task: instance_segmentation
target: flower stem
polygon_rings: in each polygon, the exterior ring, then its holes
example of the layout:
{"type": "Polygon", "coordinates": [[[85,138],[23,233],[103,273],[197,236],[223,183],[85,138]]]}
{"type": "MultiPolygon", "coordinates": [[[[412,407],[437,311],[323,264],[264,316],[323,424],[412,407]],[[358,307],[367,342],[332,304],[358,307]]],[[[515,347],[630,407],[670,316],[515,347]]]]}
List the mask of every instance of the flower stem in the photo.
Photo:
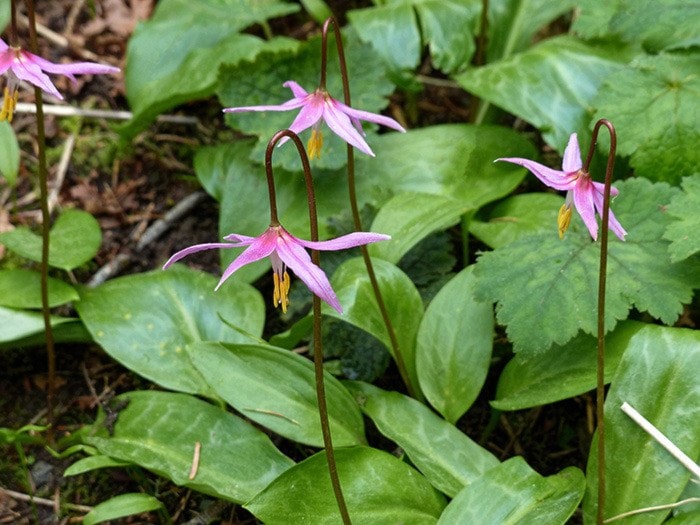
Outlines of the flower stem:
{"type": "Polygon", "coordinates": [[[597,333],[597,374],[596,397],[596,417],[598,424],[598,441],[597,445],[598,461],[598,489],[597,524],[602,525],[604,518],[606,487],[605,472],[605,435],[604,412],[605,387],[604,370],[605,338],[605,306],[608,247],[609,214],[610,204],[611,182],[615,159],[616,149],[616,133],[613,124],[605,119],[600,119],[595,125],[588,154],[582,169],[587,173],[593,155],[600,127],[604,126],[608,129],[610,136],[610,144],[606,169],[604,190],[600,240],[601,244],[599,277],[598,300],[597,333]]]}
{"type": "MultiPolygon", "coordinates": [[[[333,490],[342,519],[343,525],[350,525],[351,521],[342,490],[335,460],[326,399],[323,366],[323,356],[321,326],[321,307],[320,298],[313,294],[313,335],[315,380],[320,420],[327,462],[333,490]]],[[[302,164],[306,186],[310,223],[310,240],[316,243],[319,239],[318,222],[315,194],[312,175],[307,155],[302,142],[296,134],[290,130],[283,130],[276,133],[269,142],[266,151],[265,165],[270,193],[271,216],[277,222],[277,213],[274,195],[274,185],[271,160],[272,152],[278,141],[285,137],[291,138],[297,148],[302,164]]],[[[320,258],[318,250],[310,250],[312,262],[316,265],[320,266],[320,258]]]]}
{"type": "MultiPolygon", "coordinates": [[[[41,274],[41,292],[42,312],[44,321],[48,369],[47,376],[47,410],[48,442],[52,443],[54,437],[53,433],[54,411],[56,391],[56,359],[48,296],[48,264],[50,240],[50,214],[48,203],[46,152],[43,106],[43,94],[41,88],[35,87],[39,173],[40,201],[42,216],[42,253],[40,270],[41,274]]],[[[33,0],[27,0],[30,41],[30,48],[33,53],[38,54],[38,50],[34,4],[33,0]]]]}
{"type": "Polygon", "coordinates": [[[11,16],[10,28],[9,45],[12,47],[16,47],[18,44],[17,19],[16,18],[16,0],[11,0],[11,8],[10,6],[11,16]]]}
{"type": "MultiPolygon", "coordinates": [[[[360,247],[366,269],[381,316],[387,331],[396,364],[403,381],[407,388],[409,395],[415,398],[421,398],[420,392],[414,385],[409,374],[396,334],[383,298],[368,250],[366,245],[360,247]]],[[[324,22],[322,34],[321,78],[320,87],[325,88],[327,64],[327,37],[330,25],[332,24],[335,36],[337,50],[343,87],[344,102],[347,106],[351,106],[351,100],[349,84],[349,79],[342,41],[342,36],[335,18],[331,17],[324,22]]],[[[359,210],[356,192],[355,175],[354,148],[348,144],[347,153],[348,190],[355,231],[363,231],[359,210]]]]}

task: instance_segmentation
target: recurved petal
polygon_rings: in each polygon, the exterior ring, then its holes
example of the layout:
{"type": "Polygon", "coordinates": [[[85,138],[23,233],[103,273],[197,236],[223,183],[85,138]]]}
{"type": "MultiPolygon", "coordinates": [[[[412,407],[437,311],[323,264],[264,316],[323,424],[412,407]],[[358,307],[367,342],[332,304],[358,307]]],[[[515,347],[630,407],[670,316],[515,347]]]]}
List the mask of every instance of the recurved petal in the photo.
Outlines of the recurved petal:
{"type": "Polygon", "coordinates": [[[191,254],[206,250],[224,248],[236,247],[230,243],[205,243],[203,244],[193,245],[177,252],[173,255],[168,260],[163,266],[164,270],[174,263],[191,254]]]}
{"type": "Polygon", "coordinates": [[[225,240],[237,243],[237,246],[243,246],[248,245],[255,241],[256,238],[244,235],[232,233],[223,237],[225,240]]]}
{"type": "Polygon", "coordinates": [[[550,168],[532,160],[521,158],[499,158],[494,162],[503,161],[513,163],[526,168],[544,183],[548,186],[558,190],[569,190],[574,187],[574,183],[566,173],[550,168]]]}
{"type": "Polygon", "coordinates": [[[284,83],[283,86],[288,88],[292,91],[293,95],[297,98],[304,98],[308,96],[308,92],[304,89],[295,81],[289,80],[284,83]]]}
{"type": "Polygon", "coordinates": [[[257,261],[269,256],[275,249],[275,243],[276,233],[272,232],[269,229],[256,239],[227,267],[215,289],[216,290],[236,271],[242,267],[253,262],[257,261]]]}
{"type": "Polygon", "coordinates": [[[74,74],[104,74],[117,73],[121,70],[117,67],[90,62],[82,62],[63,64],[53,63],[38,56],[30,53],[24,53],[30,55],[32,62],[38,65],[43,70],[50,73],[64,75],[74,80],[74,74]]]}
{"type": "Polygon", "coordinates": [[[304,105],[304,101],[299,99],[294,98],[279,105],[264,105],[256,106],[236,107],[224,108],[222,111],[226,113],[236,113],[254,111],[252,112],[273,111],[286,111],[298,108],[304,105]]]}
{"type": "Polygon", "coordinates": [[[27,59],[23,52],[21,60],[15,60],[11,67],[12,72],[20,79],[24,80],[38,87],[44,91],[60,99],[64,99],[55,87],[47,75],[43,73],[41,69],[38,65],[27,59]]]}
{"type": "Polygon", "coordinates": [[[598,230],[598,226],[595,213],[595,196],[594,198],[595,189],[590,180],[586,178],[582,177],[577,182],[576,186],[573,191],[573,196],[574,204],[584,223],[588,229],[593,240],[597,240],[598,230]]]}
{"type": "MultiPolygon", "coordinates": [[[[604,189],[605,185],[602,183],[596,182],[592,182],[595,187],[598,193],[602,196],[604,193],[604,189]]],[[[619,194],[619,190],[613,186],[611,186],[611,197],[615,197],[619,194]]]]}
{"type": "Polygon", "coordinates": [[[348,143],[364,153],[372,156],[376,156],[358,131],[353,126],[348,115],[332,104],[326,104],[323,113],[323,118],[331,130],[348,143]]]}
{"type": "MultiPolygon", "coordinates": [[[[316,124],[321,118],[323,114],[323,102],[315,98],[307,99],[307,102],[288,128],[295,133],[298,134],[316,124]]],[[[285,142],[288,137],[284,137],[279,143],[280,145],[285,142]]]]}
{"type": "Polygon", "coordinates": [[[392,239],[389,235],[367,232],[356,232],[333,239],[322,241],[313,242],[293,237],[296,242],[307,248],[323,251],[330,251],[347,249],[375,242],[392,239]]]}
{"type": "Polygon", "coordinates": [[[7,50],[9,46],[8,45],[3,39],[0,39],[0,52],[7,50]]]}
{"type": "Polygon", "coordinates": [[[9,69],[10,69],[12,65],[14,60],[14,56],[12,52],[0,51],[0,74],[4,73],[9,69]]]}
{"type": "Polygon", "coordinates": [[[379,124],[396,130],[402,132],[407,131],[395,120],[386,116],[365,111],[355,109],[348,106],[339,101],[334,99],[333,104],[341,111],[352,118],[379,124]]]}
{"type": "MultiPolygon", "coordinates": [[[[609,229],[613,231],[623,242],[627,233],[625,229],[624,229],[616,218],[611,208],[609,212],[608,223],[609,229]]],[[[604,188],[603,184],[594,182],[594,184],[596,191],[593,196],[595,208],[598,214],[602,217],[604,200],[602,192],[604,188]]],[[[615,190],[615,196],[620,192],[611,186],[611,196],[612,194],[612,190],[615,190]]]]}
{"type": "Polygon", "coordinates": [[[564,152],[562,166],[564,172],[569,173],[577,172],[582,166],[582,162],[581,155],[576,133],[572,133],[566,148],[564,152]]]}

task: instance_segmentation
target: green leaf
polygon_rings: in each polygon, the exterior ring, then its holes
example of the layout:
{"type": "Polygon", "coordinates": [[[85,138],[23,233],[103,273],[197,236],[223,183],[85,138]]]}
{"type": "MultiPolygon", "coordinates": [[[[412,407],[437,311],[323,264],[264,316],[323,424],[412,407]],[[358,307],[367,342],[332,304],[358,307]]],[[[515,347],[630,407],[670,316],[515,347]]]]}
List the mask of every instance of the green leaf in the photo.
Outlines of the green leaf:
{"type": "Polygon", "coordinates": [[[461,523],[477,523],[507,525],[530,523],[554,525],[566,523],[580,502],[587,482],[580,470],[574,467],[569,467],[555,475],[543,477],[531,469],[521,457],[514,457],[491,469],[478,479],[463,489],[451,502],[442,514],[439,523],[447,525],[461,523]]]}
{"type": "MultiPolygon", "coordinates": [[[[200,343],[191,345],[189,351],[193,364],[220,397],[250,419],[289,439],[311,446],[323,447],[314,376],[314,367],[312,362],[290,351],[263,345],[223,345],[216,343],[200,343]]],[[[325,382],[328,411],[334,444],[338,446],[347,446],[364,443],[364,427],[360,411],[352,398],[338,380],[329,374],[325,374],[325,382]]]]}
{"type": "Polygon", "coordinates": [[[123,517],[159,510],[164,508],[163,504],[155,497],[144,493],[128,493],[115,496],[95,506],[83,519],[82,523],[85,525],[91,525],[123,517]]]}
{"type": "Polygon", "coordinates": [[[515,195],[506,199],[494,207],[488,215],[488,220],[483,221],[473,220],[469,225],[469,232],[492,248],[498,248],[518,239],[529,233],[550,232],[556,228],[558,211],[564,201],[563,197],[550,193],[530,193],[515,195]]]}
{"type": "MultiPolygon", "coordinates": [[[[596,388],[597,358],[597,338],[586,334],[580,334],[564,345],[554,345],[544,352],[534,355],[518,354],[508,363],[500,375],[495,400],[490,403],[496,409],[506,411],[523,409],[542,405],[577,396],[596,388]]],[[[623,321],[611,332],[607,335],[605,343],[605,383],[610,382],[632,337],[648,325],[633,321],[623,321]]]]}
{"type": "Polygon", "coordinates": [[[485,472],[499,464],[498,460],[489,452],[477,444],[453,425],[442,419],[420,402],[396,392],[387,392],[366,383],[356,382],[345,382],[365,414],[371,418],[381,433],[398,444],[408,455],[413,463],[437,489],[453,498],[465,486],[475,481],[485,472]]]}
{"type": "MultiPolygon", "coordinates": [[[[416,392],[420,391],[417,376],[415,358],[416,333],[423,314],[423,304],[419,294],[412,282],[402,271],[392,264],[380,259],[373,259],[373,266],[389,317],[392,323],[402,357],[411,383],[416,392]]],[[[324,313],[354,325],[370,333],[385,345],[389,351],[393,353],[391,342],[381,314],[362,258],[354,258],[340,265],[330,281],[345,312],[340,314],[330,307],[324,306],[324,313]]]]}
{"type": "Polygon", "coordinates": [[[81,318],[97,343],[113,358],[140,375],[166,388],[209,396],[213,395],[210,386],[194,368],[184,348],[189,344],[197,341],[248,342],[261,335],[264,321],[264,304],[258,291],[243,283],[226,283],[218,292],[213,291],[217,281],[213,276],[177,265],[165,271],[158,271],[133,275],[112,280],[97,288],[81,290],[81,300],[76,305],[81,318]],[[237,326],[241,331],[232,329],[229,325],[237,326]]]}
{"type": "MultiPolygon", "coordinates": [[[[700,333],[692,330],[649,325],[633,337],[613,380],[605,401],[606,455],[606,484],[605,517],[609,518],[628,511],[676,502],[690,479],[690,472],[620,409],[623,402],[627,402],[691,458],[697,458],[700,453],[700,436],[696,430],[700,415],[700,333]],[[645,483],[629,483],[630,472],[645,483]]],[[[593,440],[587,468],[588,482],[583,508],[586,521],[591,523],[595,521],[597,502],[597,439],[593,440]]],[[[626,518],[628,524],[654,524],[663,522],[670,510],[666,509],[626,518]]]]}
{"type": "Polygon", "coordinates": [[[700,78],[697,74],[698,54],[678,55],[663,53],[656,56],[643,56],[638,58],[628,67],[609,73],[603,87],[605,95],[594,102],[597,109],[594,119],[607,118],[614,123],[618,137],[618,154],[632,156],[630,161],[637,175],[678,185],[682,177],[694,174],[700,161],[700,150],[696,147],[700,140],[700,131],[697,125],[700,115],[697,103],[697,94],[700,89],[700,78]]]}
{"type": "Polygon", "coordinates": [[[553,2],[549,0],[498,0],[489,2],[489,15],[487,61],[491,63],[525,50],[531,46],[532,42],[538,31],[545,26],[574,7],[577,2],[573,0],[553,2]]]}
{"type": "MultiPolygon", "coordinates": [[[[542,352],[554,344],[564,344],[581,330],[589,334],[597,334],[597,299],[599,256],[599,243],[593,243],[579,216],[575,214],[572,227],[560,242],[556,232],[530,235],[494,251],[482,255],[476,266],[477,297],[497,302],[497,319],[505,326],[516,351],[542,352]]],[[[620,193],[612,206],[616,216],[629,233],[624,243],[611,235],[609,247],[605,331],[613,329],[617,321],[625,318],[631,306],[646,312],[668,324],[672,324],[693,296],[693,289],[700,281],[700,266],[692,259],[672,264],[668,257],[668,243],[661,238],[671,219],[665,211],[665,206],[680,191],[662,183],[653,184],[645,179],[632,179],[615,184],[620,193]]]]}
{"type": "Polygon", "coordinates": [[[670,223],[667,227],[663,238],[672,242],[669,247],[671,262],[677,262],[685,259],[700,251],[700,216],[697,212],[700,207],[700,174],[696,173],[693,177],[683,178],[682,185],[684,193],[673,198],[667,208],[668,214],[677,220],[670,223]]]}
{"type": "MultiPolygon", "coordinates": [[[[0,305],[15,308],[42,308],[41,293],[41,274],[32,271],[20,269],[0,270],[0,305]]],[[[79,295],[73,287],[60,280],[49,277],[48,284],[49,306],[53,307],[79,299],[79,295]]]]}
{"type": "Polygon", "coordinates": [[[71,465],[64,471],[63,476],[67,477],[81,474],[95,470],[105,468],[125,467],[131,465],[132,463],[115,459],[105,455],[97,455],[95,456],[90,456],[80,459],[71,465]]]}
{"type": "MultiPolygon", "coordinates": [[[[19,317],[15,314],[8,316],[12,321],[17,320],[21,323],[28,323],[23,327],[29,330],[21,332],[25,334],[5,341],[0,334],[0,350],[35,347],[45,347],[46,339],[44,330],[43,315],[36,312],[20,311],[19,317]]],[[[75,318],[52,317],[53,337],[54,343],[93,343],[92,338],[80,320],[75,318]]],[[[3,321],[3,315],[0,313],[0,321],[3,321]]]]}
{"type": "Polygon", "coordinates": [[[250,499],[284,471],[293,465],[292,461],[277,450],[266,435],[236,416],[189,395],[154,391],[136,391],[117,397],[118,401],[128,400],[128,405],[119,412],[112,437],[104,426],[104,415],[95,424],[96,434],[84,438],[103,454],[139,465],[182,486],[220,498],[239,503],[250,499]],[[198,466],[194,478],[190,479],[197,441],[201,446],[198,466]]]}
{"type": "Polygon", "coordinates": [[[484,383],[490,364],[494,327],[492,304],[475,301],[473,294],[474,283],[473,266],[469,266],[447,283],[428,306],[419,328],[416,349],[416,365],[421,389],[432,406],[450,422],[454,423],[462,416],[475,400],[484,383]]]}
{"type": "MultiPolygon", "coordinates": [[[[15,186],[19,170],[19,163],[20,159],[19,152],[19,148],[16,136],[12,127],[7,121],[0,122],[0,175],[4,176],[9,186],[15,186]]],[[[0,21],[0,29],[3,25],[1,19],[0,21]]]]}
{"type": "MultiPolygon", "coordinates": [[[[43,314],[37,312],[21,310],[16,310],[0,306],[0,343],[13,342],[29,336],[39,334],[44,332],[44,323],[43,314]]],[[[51,324],[53,328],[64,323],[68,323],[75,320],[71,318],[51,316],[51,324]]]]}
{"type": "MultiPolygon", "coordinates": [[[[103,237],[98,223],[91,214],[77,209],[67,209],[61,213],[51,229],[49,244],[49,265],[58,268],[69,271],[80,266],[93,258],[99,249],[103,237]]],[[[8,249],[24,257],[37,262],[41,262],[42,244],[41,236],[34,233],[27,227],[21,227],[0,234],[0,243],[4,244],[8,249]]]]}
{"type": "MultiPolygon", "coordinates": [[[[430,486],[426,479],[413,469],[390,454],[371,448],[361,447],[335,449],[335,456],[338,472],[351,520],[355,523],[366,525],[385,525],[389,522],[407,525],[421,525],[435,523],[445,505],[444,498],[430,486]]],[[[276,479],[262,492],[244,506],[267,525],[297,523],[312,523],[316,525],[337,524],[341,519],[331,487],[325,453],[322,451],[291,468],[276,479]]]]}
{"type": "Polygon", "coordinates": [[[4,31],[5,28],[9,22],[11,17],[10,8],[10,3],[4,1],[0,6],[0,31],[4,31]]]}
{"type": "Polygon", "coordinates": [[[338,366],[338,373],[349,379],[371,382],[379,378],[385,373],[391,359],[390,355],[382,343],[365,331],[351,324],[335,319],[324,318],[322,325],[323,347],[324,356],[328,358],[339,358],[338,360],[325,362],[326,369],[333,363],[338,366]]]}
{"type": "MultiPolygon", "coordinates": [[[[255,61],[222,68],[219,87],[217,92],[222,105],[228,107],[281,104],[293,98],[291,91],[283,86],[284,81],[294,80],[310,93],[318,87],[321,50],[321,37],[314,37],[301,44],[297,52],[260,53],[255,61]]],[[[395,87],[386,77],[383,64],[370,47],[359,42],[353,31],[343,30],[345,53],[352,92],[353,108],[376,113],[387,105],[387,98],[395,87]]],[[[266,147],[272,135],[281,129],[288,128],[298,113],[298,109],[290,112],[249,112],[226,115],[227,123],[247,134],[258,136],[259,141],[251,155],[258,166],[262,166],[266,147]]],[[[314,161],[314,168],[338,169],[346,164],[346,142],[332,134],[324,124],[321,129],[327,132],[320,158],[314,161]]],[[[299,171],[301,166],[297,150],[291,142],[275,151],[274,162],[290,171],[299,171]]],[[[344,98],[340,76],[332,68],[326,83],[329,94],[340,101],[344,98]]],[[[371,147],[374,140],[372,132],[367,139],[371,147]]],[[[332,50],[330,55],[334,61],[335,54],[332,50]]],[[[302,132],[302,138],[311,132],[302,132]]]]}
{"type": "Polygon", "coordinates": [[[588,135],[588,126],[592,116],[591,107],[597,99],[602,84],[611,74],[622,67],[621,63],[628,59],[626,49],[621,45],[584,43],[570,36],[558,36],[544,41],[523,52],[509,58],[481,68],[468,70],[454,78],[458,83],[473,94],[504,109],[538,128],[546,141],[558,151],[562,153],[572,132],[578,132],[580,136],[588,135]]]}
{"type": "Polygon", "coordinates": [[[400,193],[384,204],[377,214],[372,224],[371,231],[384,233],[391,236],[392,240],[370,245],[369,250],[370,254],[395,264],[399,262],[403,255],[430,233],[445,229],[458,223],[461,216],[467,211],[467,207],[460,201],[447,197],[436,195],[416,193],[400,193]]]}
{"type": "Polygon", "coordinates": [[[288,39],[275,39],[269,44],[251,35],[238,33],[243,29],[267,19],[292,13],[299,7],[274,0],[202,0],[193,4],[185,0],[166,0],[159,2],[151,20],[138,25],[130,40],[127,52],[126,85],[129,102],[135,113],[134,119],[123,130],[128,136],[134,135],[159,113],[180,103],[211,95],[216,85],[219,67],[224,64],[250,60],[269,45],[272,49],[295,47],[288,39]]]}

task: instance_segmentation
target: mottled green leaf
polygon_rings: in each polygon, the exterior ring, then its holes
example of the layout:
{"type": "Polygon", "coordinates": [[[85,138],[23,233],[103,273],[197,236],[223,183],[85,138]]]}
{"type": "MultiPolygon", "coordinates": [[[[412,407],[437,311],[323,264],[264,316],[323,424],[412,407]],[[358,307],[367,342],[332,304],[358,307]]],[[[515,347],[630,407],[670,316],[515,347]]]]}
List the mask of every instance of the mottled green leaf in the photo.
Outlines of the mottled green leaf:
{"type": "Polygon", "coordinates": [[[474,284],[473,265],[463,270],[442,288],[429,305],[419,327],[416,349],[416,365],[421,389],[432,406],[450,422],[455,423],[473,403],[483,386],[490,363],[493,340],[494,322],[491,304],[475,301],[473,293],[474,284]]]}
{"type": "Polygon", "coordinates": [[[95,424],[95,433],[84,439],[103,454],[139,465],[182,486],[220,498],[239,503],[250,499],[284,471],[293,465],[293,461],[277,450],[266,435],[238,417],[190,395],[152,391],[123,393],[115,402],[129,401],[120,411],[111,436],[105,427],[104,414],[95,424]],[[193,478],[191,474],[196,443],[201,444],[198,467],[193,478]]]}
{"type": "Polygon", "coordinates": [[[700,215],[698,211],[700,207],[700,174],[696,174],[692,177],[686,178],[682,181],[683,194],[675,196],[667,207],[668,214],[676,219],[668,225],[663,236],[664,239],[671,241],[669,248],[671,262],[677,262],[693,255],[700,251],[700,215]]]}
{"type": "MultiPolygon", "coordinates": [[[[94,257],[99,249],[102,237],[99,225],[92,215],[86,212],[75,209],[67,209],[58,217],[50,232],[48,265],[65,270],[71,270],[85,263],[94,257]]],[[[0,243],[5,245],[8,249],[24,257],[37,262],[41,262],[42,244],[42,238],[26,227],[21,227],[0,234],[0,243]]]]}
{"type": "MultiPolygon", "coordinates": [[[[41,275],[33,271],[20,269],[0,270],[0,305],[15,308],[33,308],[38,309],[42,307],[41,292],[41,275]]],[[[73,287],[60,280],[48,277],[48,286],[49,306],[53,307],[79,299],[79,295],[73,287]]]]}
{"type": "MultiPolygon", "coordinates": [[[[335,452],[338,473],[351,520],[355,523],[366,525],[385,525],[389,523],[400,523],[404,525],[426,525],[436,522],[445,505],[444,499],[428,482],[425,478],[412,468],[388,453],[367,447],[338,448],[335,452]]],[[[325,453],[322,451],[291,468],[277,478],[263,491],[246,504],[246,508],[267,525],[286,525],[292,523],[312,523],[316,525],[337,524],[341,519],[331,487],[325,453]]]]}
{"type": "MultiPolygon", "coordinates": [[[[16,184],[19,169],[19,163],[20,159],[18,142],[13,129],[7,121],[2,121],[0,124],[0,173],[5,179],[10,187],[16,184]]],[[[0,27],[2,27],[2,20],[0,20],[0,27]]]]}
{"type": "Polygon", "coordinates": [[[127,493],[112,497],[95,506],[89,513],[82,518],[83,525],[91,525],[132,515],[158,510],[165,507],[156,497],[143,493],[127,493]]]}
{"type": "Polygon", "coordinates": [[[228,282],[215,292],[217,278],[178,265],[167,270],[133,275],[112,280],[97,288],[81,290],[81,300],[76,305],[81,318],[94,338],[110,356],[140,375],[170,389],[211,396],[213,391],[205,380],[194,368],[185,350],[188,344],[199,341],[250,342],[261,335],[264,321],[264,304],[258,291],[243,283],[228,282]]]}
{"type": "MultiPolygon", "coordinates": [[[[220,397],[247,417],[281,435],[298,442],[319,447],[323,446],[314,376],[314,366],[312,362],[290,351],[263,345],[223,345],[216,343],[198,343],[191,346],[189,351],[193,364],[220,397]]],[[[325,383],[327,404],[334,444],[338,446],[347,446],[365,443],[363,422],[359,409],[343,386],[331,374],[325,374],[325,383]]]]}
{"type": "Polygon", "coordinates": [[[445,525],[475,523],[512,525],[528,523],[554,525],[565,524],[578,506],[586,486],[586,481],[581,471],[574,467],[569,467],[554,475],[543,477],[529,467],[521,457],[514,457],[491,469],[475,481],[463,489],[449,504],[440,518],[439,523],[445,525]]]}
{"type": "MultiPolygon", "coordinates": [[[[694,330],[662,327],[650,325],[633,337],[613,379],[605,404],[606,452],[606,492],[605,517],[609,518],[631,510],[673,503],[680,497],[690,477],[690,472],[620,409],[623,402],[627,402],[693,460],[700,455],[700,435],[696,430],[700,416],[700,333],[694,330]],[[631,471],[643,483],[628,483],[631,471]]],[[[585,522],[594,523],[597,505],[597,436],[592,443],[587,469],[588,474],[586,495],[583,506],[585,522]]],[[[651,525],[663,522],[671,509],[665,509],[627,517],[625,523],[651,525]]]]}
{"type": "Polygon", "coordinates": [[[435,487],[449,496],[453,497],[465,486],[475,481],[485,472],[499,464],[498,460],[489,452],[477,444],[453,425],[442,419],[423,404],[413,399],[395,392],[387,392],[366,383],[354,382],[345,382],[355,396],[364,413],[371,418],[381,433],[398,444],[408,455],[413,463],[428,479],[435,487]]]}
{"type": "Polygon", "coordinates": [[[609,73],[603,87],[605,95],[592,102],[597,109],[595,119],[606,118],[614,123],[618,137],[618,154],[632,156],[630,161],[637,175],[674,184],[679,183],[682,177],[694,174],[700,162],[700,149],[696,147],[700,140],[700,130],[697,124],[700,120],[700,106],[696,103],[700,86],[700,77],[697,73],[697,66],[700,58],[697,54],[679,55],[663,53],[656,56],[643,56],[638,58],[628,67],[609,73]]]}

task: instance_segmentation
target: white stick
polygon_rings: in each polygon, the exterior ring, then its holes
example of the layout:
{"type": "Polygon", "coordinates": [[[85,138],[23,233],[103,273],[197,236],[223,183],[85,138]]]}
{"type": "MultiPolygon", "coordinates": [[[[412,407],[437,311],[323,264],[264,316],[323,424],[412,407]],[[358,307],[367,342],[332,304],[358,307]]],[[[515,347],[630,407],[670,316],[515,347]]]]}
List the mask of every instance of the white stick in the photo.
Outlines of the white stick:
{"type": "MultiPolygon", "coordinates": [[[[101,118],[119,120],[129,120],[133,117],[133,113],[126,111],[105,110],[76,108],[76,107],[65,105],[54,105],[44,104],[44,113],[48,115],[65,116],[69,117],[76,116],[94,118],[101,118]]],[[[199,121],[197,117],[182,115],[159,115],[156,120],[160,122],[164,122],[184,124],[197,124],[199,121]]],[[[32,103],[28,103],[18,102],[15,109],[15,113],[36,113],[36,106],[32,103]]]]}
{"type": "Polygon", "coordinates": [[[670,453],[686,468],[697,478],[700,479],[700,466],[682,451],[677,446],[627,402],[623,402],[621,409],[624,412],[649,434],[670,453]]]}

